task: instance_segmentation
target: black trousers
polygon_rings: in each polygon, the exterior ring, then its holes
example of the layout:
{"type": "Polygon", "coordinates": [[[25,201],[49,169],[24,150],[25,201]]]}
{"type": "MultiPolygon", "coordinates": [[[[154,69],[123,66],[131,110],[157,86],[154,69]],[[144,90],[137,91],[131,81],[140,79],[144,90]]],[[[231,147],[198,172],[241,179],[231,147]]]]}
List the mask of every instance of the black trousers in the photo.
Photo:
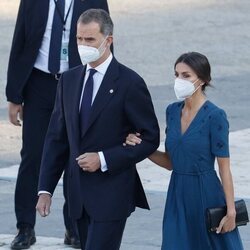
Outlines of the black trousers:
{"type": "MultiPolygon", "coordinates": [[[[43,146],[47,130],[54,104],[57,86],[58,82],[53,75],[45,73],[36,69],[35,68],[32,72],[24,91],[24,106],[22,134],[22,138],[21,161],[17,178],[15,194],[15,210],[17,221],[17,228],[24,224],[34,227],[36,219],[36,210],[35,208],[38,198],[37,194],[38,190],[38,183],[43,146]]],[[[68,217],[67,212],[64,212],[64,218],[65,224],[67,229],[71,229],[71,221],[68,217]]],[[[67,203],[66,201],[65,211],[67,211],[67,203]]]]}
{"type": "Polygon", "coordinates": [[[119,250],[121,243],[124,230],[127,218],[121,220],[111,221],[101,221],[103,222],[96,221],[89,217],[84,210],[82,217],[77,221],[78,230],[81,244],[81,250],[119,250]]]}

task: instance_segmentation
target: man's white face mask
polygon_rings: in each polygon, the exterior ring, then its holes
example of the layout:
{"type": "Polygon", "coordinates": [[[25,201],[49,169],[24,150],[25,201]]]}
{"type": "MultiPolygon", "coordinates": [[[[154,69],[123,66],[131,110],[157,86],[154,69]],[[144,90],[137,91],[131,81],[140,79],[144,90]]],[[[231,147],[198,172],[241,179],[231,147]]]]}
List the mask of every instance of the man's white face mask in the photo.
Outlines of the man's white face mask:
{"type": "Polygon", "coordinates": [[[88,63],[94,62],[98,60],[104,53],[106,49],[107,48],[103,46],[108,36],[103,40],[103,41],[99,47],[99,48],[92,47],[90,46],[82,45],[78,45],[78,51],[82,64],[85,65],[88,63]]]}

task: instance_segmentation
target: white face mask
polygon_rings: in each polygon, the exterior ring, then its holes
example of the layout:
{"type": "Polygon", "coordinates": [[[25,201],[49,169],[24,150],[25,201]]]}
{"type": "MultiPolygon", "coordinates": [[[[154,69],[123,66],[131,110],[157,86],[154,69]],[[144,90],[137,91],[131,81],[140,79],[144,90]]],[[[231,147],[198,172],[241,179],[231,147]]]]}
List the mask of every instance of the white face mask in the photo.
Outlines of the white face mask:
{"type": "Polygon", "coordinates": [[[94,62],[98,60],[104,53],[106,49],[103,45],[106,40],[107,36],[103,41],[99,47],[100,48],[97,48],[89,46],[82,45],[78,45],[78,51],[82,64],[85,65],[88,63],[94,62]]]}
{"type": "Polygon", "coordinates": [[[198,79],[194,82],[193,82],[186,80],[178,78],[175,79],[174,89],[176,96],[178,100],[183,100],[192,96],[199,88],[202,84],[200,84],[195,90],[195,88],[194,84],[200,79],[198,79]]]}

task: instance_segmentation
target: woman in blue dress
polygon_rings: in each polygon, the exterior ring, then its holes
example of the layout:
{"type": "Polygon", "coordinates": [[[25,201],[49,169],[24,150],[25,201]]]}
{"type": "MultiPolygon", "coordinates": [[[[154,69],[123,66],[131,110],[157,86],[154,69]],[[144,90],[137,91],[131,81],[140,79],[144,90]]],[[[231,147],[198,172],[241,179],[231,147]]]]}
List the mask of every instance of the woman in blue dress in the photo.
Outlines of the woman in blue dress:
{"type": "MultiPolygon", "coordinates": [[[[166,152],[157,151],[148,158],[158,165],[172,171],[171,179],[168,190],[163,222],[163,233],[162,250],[239,250],[243,249],[242,243],[237,229],[235,223],[235,218],[236,214],[234,202],[234,192],[230,165],[228,135],[229,135],[229,126],[225,112],[207,99],[204,92],[206,87],[210,85],[210,64],[205,56],[196,52],[192,52],[181,55],[175,63],[175,74],[176,76],[174,88],[176,96],[180,101],[167,106],[166,115],[167,126],[166,131],[166,152]],[[227,214],[221,221],[219,226],[215,232],[208,232],[206,225],[205,214],[206,208],[223,206],[227,204],[227,214]],[[215,158],[218,164],[220,179],[218,177],[214,168],[215,158]]],[[[143,138],[143,134],[129,134],[126,140],[126,144],[133,145],[140,143],[143,138]]]]}

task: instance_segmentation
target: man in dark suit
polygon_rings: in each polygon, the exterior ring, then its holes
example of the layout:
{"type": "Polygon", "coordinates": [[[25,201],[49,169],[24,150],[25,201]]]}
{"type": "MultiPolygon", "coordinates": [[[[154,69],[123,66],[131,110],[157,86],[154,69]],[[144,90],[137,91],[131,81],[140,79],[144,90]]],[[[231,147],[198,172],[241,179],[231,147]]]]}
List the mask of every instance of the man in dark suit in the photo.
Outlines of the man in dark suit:
{"type": "Polygon", "coordinates": [[[78,228],[82,249],[95,250],[117,250],[120,246],[123,232],[127,218],[136,208],[134,207],[149,208],[146,198],[136,167],[136,163],[142,160],[156,150],[159,144],[159,129],[150,95],[143,79],[133,71],[118,62],[113,56],[110,49],[113,39],[113,23],[108,13],[102,10],[86,10],[80,17],[77,26],[77,40],[80,57],[84,66],[79,66],[62,74],[59,82],[56,100],[44,146],[39,183],[39,197],[37,209],[42,216],[48,216],[51,203],[51,197],[67,162],[69,176],[68,181],[69,214],[77,220],[78,228]],[[126,136],[130,131],[136,131],[140,133],[143,139],[140,145],[136,147],[130,146],[123,146],[126,136]]]}
{"type": "MultiPolygon", "coordinates": [[[[58,79],[61,73],[81,63],[78,53],[76,39],[76,24],[79,17],[82,12],[90,8],[101,8],[108,11],[107,0],[21,0],[12,45],[9,62],[6,93],[9,104],[9,117],[11,122],[17,126],[21,125],[19,119],[23,117],[23,144],[21,154],[21,162],[17,179],[15,195],[15,209],[17,221],[17,228],[20,230],[12,243],[12,249],[22,249],[27,248],[36,241],[34,230],[36,212],[35,207],[37,200],[37,189],[41,158],[44,140],[54,103],[58,79]]],[[[67,215],[68,213],[67,204],[64,205],[64,216],[66,228],[65,243],[71,244],[75,247],[79,246],[79,240],[77,241],[71,222],[67,215]]]]}

